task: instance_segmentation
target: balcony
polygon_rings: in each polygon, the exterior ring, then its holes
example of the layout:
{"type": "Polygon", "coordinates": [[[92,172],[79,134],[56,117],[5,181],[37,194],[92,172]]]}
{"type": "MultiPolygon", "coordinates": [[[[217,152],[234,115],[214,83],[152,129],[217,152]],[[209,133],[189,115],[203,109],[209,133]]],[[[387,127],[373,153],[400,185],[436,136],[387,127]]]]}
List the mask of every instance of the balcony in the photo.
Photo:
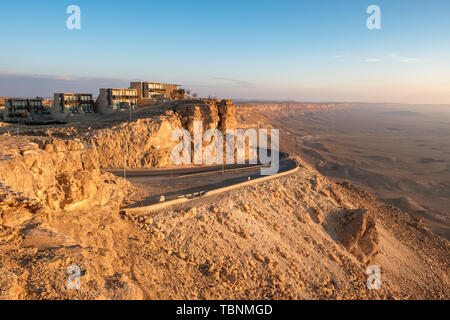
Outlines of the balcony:
{"type": "Polygon", "coordinates": [[[112,96],[112,99],[115,100],[125,100],[136,99],[139,97],[136,95],[132,95],[134,96],[112,96]]]}

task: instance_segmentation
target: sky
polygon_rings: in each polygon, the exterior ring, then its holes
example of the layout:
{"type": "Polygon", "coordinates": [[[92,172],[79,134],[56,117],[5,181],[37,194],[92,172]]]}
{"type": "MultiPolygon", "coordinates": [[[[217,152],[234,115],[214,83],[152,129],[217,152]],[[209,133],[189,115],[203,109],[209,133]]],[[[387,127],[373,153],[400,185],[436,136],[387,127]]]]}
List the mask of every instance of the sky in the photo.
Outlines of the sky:
{"type": "Polygon", "coordinates": [[[128,87],[130,81],[148,81],[177,83],[205,97],[212,96],[220,98],[274,100],[423,103],[450,104],[450,1],[446,0],[326,0],[272,0],[238,0],[178,1],[110,0],[32,1],[17,0],[0,2],[0,39],[0,96],[52,96],[54,92],[85,92],[97,95],[99,87],[128,87]],[[378,5],[381,10],[381,30],[368,30],[366,22],[370,15],[366,12],[369,5],[378,5]],[[81,30],[69,30],[65,22],[71,15],[65,12],[70,5],[78,5],[81,11],[81,30]]]}

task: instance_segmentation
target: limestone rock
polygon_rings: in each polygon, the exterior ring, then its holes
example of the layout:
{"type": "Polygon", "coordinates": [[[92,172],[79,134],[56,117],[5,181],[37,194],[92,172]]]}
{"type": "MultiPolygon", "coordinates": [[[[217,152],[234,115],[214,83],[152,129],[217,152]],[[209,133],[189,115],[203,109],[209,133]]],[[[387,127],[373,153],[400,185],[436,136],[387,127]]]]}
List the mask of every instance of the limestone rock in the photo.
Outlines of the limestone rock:
{"type": "Polygon", "coordinates": [[[325,226],[327,223],[325,219],[325,216],[323,212],[318,208],[313,207],[312,209],[311,207],[312,213],[313,211],[312,217],[314,221],[315,222],[320,225],[325,226]]]}
{"type": "Polygon", "coordinates": [[[365,264],[369,262],[372,257],[377,254],[379,238],[376,228],[375,220],[366,209],[357,209],[355,210],[346,210],[338,220],[338,224],[336,230],[339,240],[349,252],[353,254],[359,261],[365,264]]]}
{"type": "Polygon", "coordinates": [[[29,218],[29,214],[17,214],[10,208],[16,208],[17,212],[25,211],[34,212],[40,207],[46,207],[52,210],[71,210],[82,205],[88,205],[103,204],[113,199],[121,202],[130,187],[129,183],[122,179],[100,171],[99,158],[96,148],[91,145],[87,146],[81,142],[73,140],[65,140],[50,138],[34,138],[1,136],[0,163],[0,203],[2,218],[8,225],[20,223],[29,218]]]}

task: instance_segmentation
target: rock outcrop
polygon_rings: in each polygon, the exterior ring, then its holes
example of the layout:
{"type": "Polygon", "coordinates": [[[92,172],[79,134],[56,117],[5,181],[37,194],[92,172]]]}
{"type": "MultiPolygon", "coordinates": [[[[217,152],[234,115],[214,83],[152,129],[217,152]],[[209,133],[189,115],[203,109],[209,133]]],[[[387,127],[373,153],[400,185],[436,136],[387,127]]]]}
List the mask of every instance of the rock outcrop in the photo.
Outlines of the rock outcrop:
{"type": "Polygon", "coordinates": [[[369,263],[373,256],[377,253],[379,238],[374,218],[370,214],[368,210],[364,209],[357,209],[355,210],[346,210],[339,218],[339,223],[336,229],[339,239],[339,240],[349,252],[353,254],[359,261],[365,264],[369,263]]]}
{"type": "Polygon", "coordinates": [[[136,168],[167,167],[171,165],[171,151],[177,143],[170,140],[173,131],[181,127],[181,123],[178,117],[171,113],[167,115],[161,116],[155,119],[140,119],[130,123],[123,123],[114,127],[96,130],[82,139],[97,147],[99,158],[99,163],[102,168],[123,168],[124,164],[127,168],[136,168]]]}
{"type": "Polygon", "coordinates": [[[86,136],[82,137],[83,140],[97,146],[101,168],[122,168],[124,165],[129,168],[160,168],[172,166],[171,151],[178,142],[171,139],[173,131],[182,128],[187,129],[193,137],[194,121],[202,121],[203,131],[210,129],[220,129],[224,135],[227,129],[236,129],[235,107],[231,100],[200,99],[182,103],[174,106],[172,110],[167,110],[165,114],[157,117],[140,119],[130,123],[123,123],[114,127],[96,130],[86,136]]]}
{"type": "Polygon", "coordinates": [[[96,146],[86,144],[79,141],[48,138],[34,138],[1,136],[0,163],[0,187],[2,214],[9,207],[20,207],[27,206],[33,208],[42,207],[54,210],[71,210],[85,206],[102,205],[111,201],[121,202],[130,186],[126,181],[104,172],[99,169],[99,160],[96,146]]]}
{"type": "Polygon", "coordinates": [[[220,124],[220,128],[223,133],[225,133],[228,129],[232,130],[237,128],[236,112],[236,108],[232,101],[230,100],[223,100],[218,103],[218,108],[221,120],[220,124]]]}
{"type": "Polygon", "coordinates": [[[203,126],[203,130],[214,129],[218,129],[221,119],[219,114],[219,110],[215,101],[213,100],[208,100],[208,102],[204,101],[200,101],[188,104],[184,104],[176,107],[175,110],[176,114],[180,117],[181,125],[186,129],[193,135],[194,121],[201,121],[203,126]]]}
{"type": "Polygon", "coordinates": [[[33,129],[29,128],[21,134],[29,134],[40,136],[56,137],[70,140],[76,138],[86,144],[96,146],[100,168],[109,169],[116,169],[126,167],[131,169],[136,168],[162,168],[172,166],[171,152],[178,141],[171,141],[172,133],[176,130],[182,128],[186,129],[193,135],[194,121],[202,121],[203,131],[210,129],[220,129],[224,135],[227,129],[236,129],[236,109],[231,100],[199,99],[197,100],[179,101],[153,109],[145,109],[136,111],[133,115],[134,120],[130,122],[125,117],[119,121],[101,122],[92,126],[84,125],[67,125],[63,127],[33,129]]]}

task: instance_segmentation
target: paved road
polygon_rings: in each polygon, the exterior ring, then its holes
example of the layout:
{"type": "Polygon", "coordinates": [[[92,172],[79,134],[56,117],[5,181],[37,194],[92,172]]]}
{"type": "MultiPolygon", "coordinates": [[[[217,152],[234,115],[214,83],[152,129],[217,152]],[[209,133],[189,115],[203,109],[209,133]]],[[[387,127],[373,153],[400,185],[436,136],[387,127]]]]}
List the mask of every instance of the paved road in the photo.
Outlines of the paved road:
{"type": "MultiPolygon", "coordinates": [[[[246,170],[264,167],[261,165],[241,165],[233,164],[229,165],[203,166],[182,168],[170,169],[136,169],[126,170],[125,174],[126,178],[143,177],[145,176],[150,177],[170,177],[175,178],[185,176],[187,175],[217,173],[222,173],[222,170],[226,171],[233,170],[246,170]]],[[[124,173],[123,169],[119,169],[115,170],[108,170],[117,176],[123,177],[124,173]]]]}
{"type": "MultiPolygon", "coordinates": [[[[136,186],[140,193],[140,197],[133,202],[129,207],[136,207],[149,205],[159,203],[162,196],[165,201],[172,200],[182,197],[193,198],[200,197],[208,191],[251,180],[260,178],[261,165],[227,165],[222,172],[222,166],[195,167],[176,169],[144,169],[130,170],[126,172],[126,178],[136,186]]],[[[295,162],[283,158],[280,162],[280,167],[279,172],[286,171],[295,168],[295,162]]],[[[113,170],[112,173],[118,176],[123,176],[123,171],[113,170]]]]}

